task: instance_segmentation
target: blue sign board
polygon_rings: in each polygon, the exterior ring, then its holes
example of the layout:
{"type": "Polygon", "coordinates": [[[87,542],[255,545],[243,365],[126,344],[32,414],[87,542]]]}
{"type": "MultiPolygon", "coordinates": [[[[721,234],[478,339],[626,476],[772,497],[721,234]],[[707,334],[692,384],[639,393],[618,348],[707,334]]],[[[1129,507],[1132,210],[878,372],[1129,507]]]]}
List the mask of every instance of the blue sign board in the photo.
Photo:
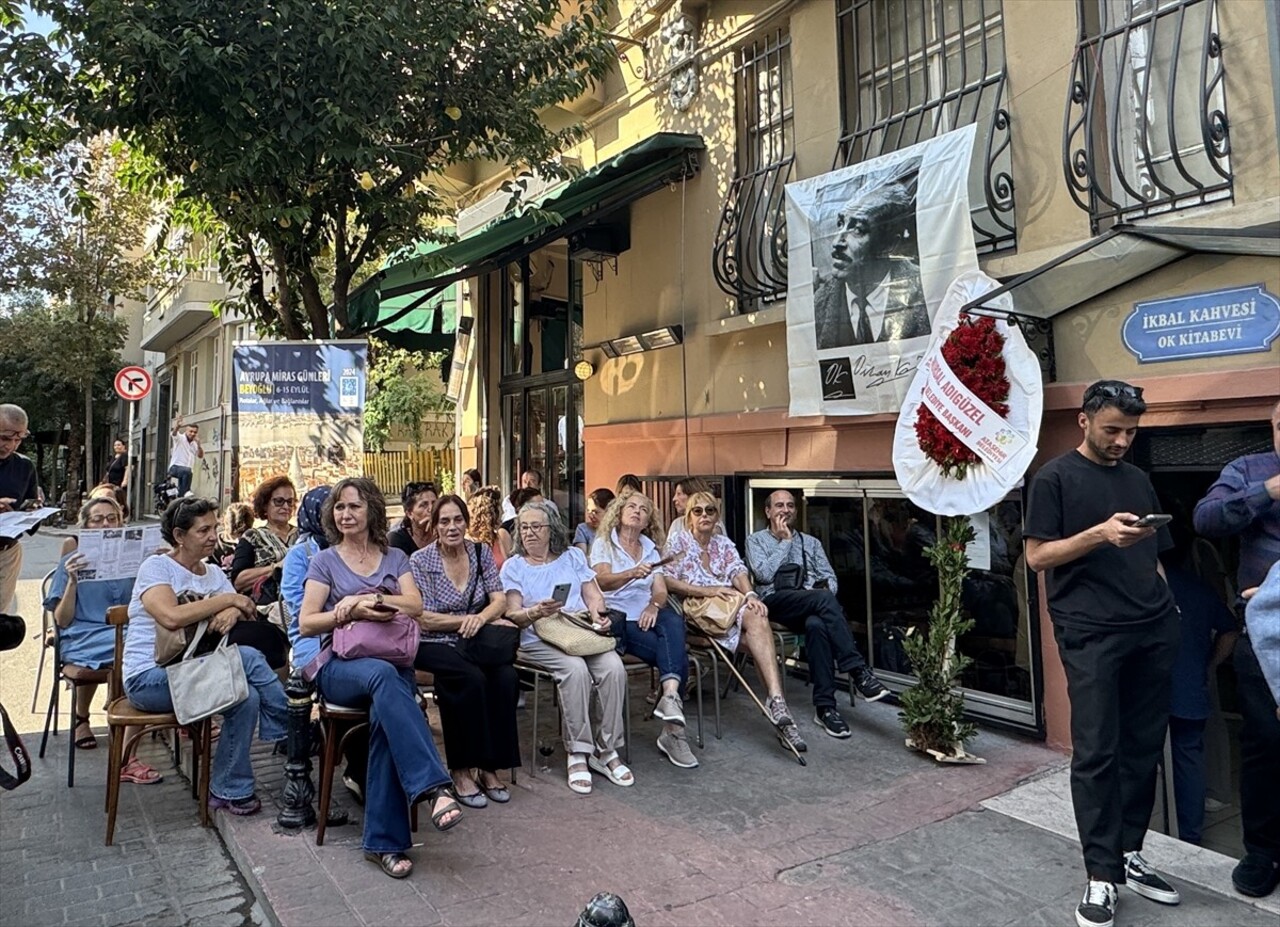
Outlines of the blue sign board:
{"type": "Polygon", "coordinates": [[[1135,303],[1133,311],[1124,322],[1122,335],[1125,346],[1142,364],[1269,351],[1272,342],[1280,333],[1280,300],[1261,284],[1135,303]]]}

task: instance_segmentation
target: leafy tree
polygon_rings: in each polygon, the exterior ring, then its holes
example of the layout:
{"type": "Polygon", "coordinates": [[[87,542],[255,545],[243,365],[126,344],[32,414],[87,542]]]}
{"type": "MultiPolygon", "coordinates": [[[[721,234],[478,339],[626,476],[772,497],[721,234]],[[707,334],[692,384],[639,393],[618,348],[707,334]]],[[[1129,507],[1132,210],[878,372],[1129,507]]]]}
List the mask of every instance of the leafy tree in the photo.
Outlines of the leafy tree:
{"type": "Polygon", "coordinates": [[[27,411],[47,420],[41,424],[60,433],[69,422],[68,477],[71,486],[79,485],[83,452],[87,438],[86,421],[105,410],[111,376],[118,367],[127,326],[114,315],[122,299],[141,299],[158,266],[142,256],[149,227],[155,225],[156,211],[149,196],[127,190],[118,177],[129,154],[120,144],[99,138],[87,146],[74,145],[48,160],[27,163],[22,170],[0,170],[0,314],[4,314],[5,395],[28,395],[27,411]],[[74,177],[75,185],[68,191],[65,180],[74,177]]]}
{"type": "Polygon", "coordinates": [[[375,453],[382,450],[395,428],[407,429],[415,444],[420,443],[423,416],[430,412],[452,412],[455,405],[445,397],[440,373],[442,366],[449,358],[448,352],[420,354],[395,347],[371,337],[367,395],[364,416],[364,439],[367,448],[375,453]]]}
{"type": "Polygon", "coordinates": [[[150,160],[137,179],[175,192],[176,219],[221,236],[221,271],[262,329],[294,338],[349,333],[347,308],[353,280],[365,264],[429,234],[452,210],[445,172],[464,162],[491,161],[534,167],[553,177],[567,174],[552,158],[581,134],[577,126],[549,125],[541,117],[548,107],[579,96],[607,73],[617,55],[604,31],[608,0],[277,0],[269,4],[235,0],[31,0],[29,7],[52,18],[58,27],[51,38],[21,31],[12,0],[0,0],[1,138],[18,164],[69,139],[111,130],[150,160]]]}

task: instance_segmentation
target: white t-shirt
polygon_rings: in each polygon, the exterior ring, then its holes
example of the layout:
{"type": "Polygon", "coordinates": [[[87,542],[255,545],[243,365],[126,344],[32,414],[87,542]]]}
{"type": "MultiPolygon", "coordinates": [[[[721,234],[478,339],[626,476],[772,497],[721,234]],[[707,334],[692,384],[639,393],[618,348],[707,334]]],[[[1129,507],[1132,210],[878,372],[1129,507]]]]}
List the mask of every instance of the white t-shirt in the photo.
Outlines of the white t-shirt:
{"type": "MultiPolygon", "coordinates": [[[[520,592],[527,607],[552,598],[556,585],[569,584],[570,590],[563,609],[569,611],[579,611],[587,609],[581,595],[581,584],[595,580],[594,571],[588,566],[585,555],[579,550],[571,547],[549,564],[530,564],[524,557],[514,556],[505,561],[499,573],[504,591],[520,592]]],[[[521,645],[535,643],[539,639],[533,627],[522,628],[521,645]]]]}
{"type": "MultiPolygon", "coordinates": [[[[633,559],[622,546],[616,529],[612,531],[613,545],[608,544],[603,537],[597,536],[591,548],[590,562],[593,567],[598,564],[609,564],[612,573],[622,573],[643,562],[657,564],[661,559],[661,555],[652,540],[644,535],[640,535],[641,555],[639,560],[633,559]]],[[[638,621],[641,614],[652,600],[653,576],[664,574],[662,568],[658,566],[646,578],[629,580],[622,588],[603,593],[608,607],[624,612],[628,621],[638,621]]]]}
{"type": "Polygon", "coordinates": [[[154,651],[156,635],[155,622],[142,603],[142,595],[150,588],[161,585],[169,585],[180,600],[185,596],[187,601],[235,591],[231,582],[222,570],[204,563],[204,575],[192,573],[168,555],[153,555],[143,562],[139,569],[128,609],[129,621],[122,663],[122,675],[125,680],[156,666],[154,651]]]}
{"type": "Polygon", "coordinates": [[[190,469],[194,468],[197,457],[196,443],[188,439],[184,430],[174,436],[169,467],[184,467],[190,469]]]}

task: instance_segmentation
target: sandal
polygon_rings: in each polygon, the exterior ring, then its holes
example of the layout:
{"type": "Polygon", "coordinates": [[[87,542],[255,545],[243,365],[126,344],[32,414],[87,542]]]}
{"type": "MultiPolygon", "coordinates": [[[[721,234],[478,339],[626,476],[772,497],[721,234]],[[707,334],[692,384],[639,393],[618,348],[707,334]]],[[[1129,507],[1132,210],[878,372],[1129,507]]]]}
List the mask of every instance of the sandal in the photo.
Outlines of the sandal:
{"type": "Polygon", "coordinates": [[[378,853],[367,851],[363,854],[365,859],[378,865],[384,873],[395,879],[401,879],[406,878],[412,873],[413,863],[411,859],[403,853],[378,853]]]}
{"type": "Polygon", "coordinates": [[[594,771],[605,776],[618,786],[629,787],[635,785],[635,779],[630,769],[620,760],[617,751],[611,751],[598,757],[592,756],[587,759],[588,766],[594,771]],[[619,760],[613,767],[608,765],[616,760],[619,760]]]}
{"type": "Polygon", "coordinates": [[[432,803],[433,812],[431,816],[431,822],[436,831],[443,832],[449,830],[462,820],[461,806],[450,795],[448,789],[442,788],[430,791],[427,795],[427,799],[432,803]],[[456,816],[446,823],[442,820],[448,815],[456,811],[456,816]],[[442,799],[446,801],[443,807],[437,808],[436,803],[442,799]]]}
{"type": "Polygon", "coordinates": [[[75,726],[78,728],[82,725],[86,727],[90,727],[89,734],[75,739],[74,744],[76,748],[85,750],[94,749],[98,746],[98,742],[90,726],[90,718],[87,716],[79,716],[77,715],[75,719],[75,726]]]}
{"type": "Polygon", "coordinates": [[[163,781],[163,776],[158,771],[134,757],[122,769],[120,775],[120,781],[130,783],[146,785],[159,783],[163,781]]]}
{"type": "Polygon", "coordinates": [[[569,788],[578,794],[587,795],[591,793],[593,784],[589,768],[590,760],[585,754],[577,753],[569,753],[567,762],[568,782],[569,788]]]}

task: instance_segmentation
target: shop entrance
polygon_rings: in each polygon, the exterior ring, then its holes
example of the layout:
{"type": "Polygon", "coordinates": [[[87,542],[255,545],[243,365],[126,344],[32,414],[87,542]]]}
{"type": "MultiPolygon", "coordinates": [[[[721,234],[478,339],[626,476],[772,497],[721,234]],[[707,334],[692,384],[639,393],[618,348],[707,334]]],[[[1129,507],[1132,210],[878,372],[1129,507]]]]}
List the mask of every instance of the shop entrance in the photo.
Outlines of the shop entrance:
{"type": "MultiPolygon", "coordinates": [[[[1209,539],[1196,537],[1191,519],[1194,508],[1217,478],[1224,465],[1239,456],[1269,450],[1272,445],[1269,426],[1263,422],[1228,426],[1140,429],[1135,442],[1131,460],[1149,474],[1165,511],[1175,516],[1171,526],[1182,567],[1206,584],[1223,603],[1234,610],[1239,546],[1235,539],[1209,539]]],[[[1211,715],[1206,724],[1205,741],[1207,797],[1202,846],[1238,858],[1242,853],[1238,789],[1240,716],[1235,703],[1235,673],[1229,658],[1214,673],[1210,682],[1211,715]]],[[[1170,775],[1166,775],[1152,826],[1168,834],[1174,831],[1164,819],[1175,820],[1170,775]]]]}

